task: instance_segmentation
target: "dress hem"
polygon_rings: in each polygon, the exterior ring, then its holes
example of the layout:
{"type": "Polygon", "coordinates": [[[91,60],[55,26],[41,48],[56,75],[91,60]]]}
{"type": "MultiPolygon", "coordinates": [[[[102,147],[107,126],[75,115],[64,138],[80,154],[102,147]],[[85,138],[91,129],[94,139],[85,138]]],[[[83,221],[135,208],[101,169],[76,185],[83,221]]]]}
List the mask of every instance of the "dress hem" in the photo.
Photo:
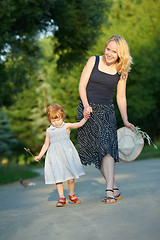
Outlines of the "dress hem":
{"type": "Polygon", "coordinates": [[[62,183],[72,179],[78,179],[80,176],[85,175],[85,173],[82,173],[77,176],[75,176],[72,178],[71,177],[64,180],[65,179],[61,180],[57,180],[54,182],[46,182],[45,180],[45,184],[51,184],[62,183]]]}

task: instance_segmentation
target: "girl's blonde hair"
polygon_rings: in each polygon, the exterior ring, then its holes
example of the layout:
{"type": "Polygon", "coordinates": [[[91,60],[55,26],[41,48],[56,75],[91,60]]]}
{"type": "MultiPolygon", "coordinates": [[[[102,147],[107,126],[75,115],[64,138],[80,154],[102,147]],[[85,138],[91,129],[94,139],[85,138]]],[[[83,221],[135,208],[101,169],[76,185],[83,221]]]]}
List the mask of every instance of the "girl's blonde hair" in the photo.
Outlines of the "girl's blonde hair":
{"type": "Polygon", "coordinates": [[[116,65],[116,67],[118,74],[122,75],[122,79],[128,75],[128,72],[131,70],[132,58],[130,54],[128,45],[126,41],[122,36],[115,34],[108,40],[105,46],[104,51],[104,53],[106,49],[109,42],[111,41],[115,41],[117,45],[117,49],[118,59],[116,65]]]}
{"type": "Polygon", "coordinates": [[[48,106],[46,111],[49,122],[51,122],[51,119],[62,118],[64,121],[65,115],[64,111],[62,107],[63,106],[61,106],[58,104],[52,104],[48,106]]]}

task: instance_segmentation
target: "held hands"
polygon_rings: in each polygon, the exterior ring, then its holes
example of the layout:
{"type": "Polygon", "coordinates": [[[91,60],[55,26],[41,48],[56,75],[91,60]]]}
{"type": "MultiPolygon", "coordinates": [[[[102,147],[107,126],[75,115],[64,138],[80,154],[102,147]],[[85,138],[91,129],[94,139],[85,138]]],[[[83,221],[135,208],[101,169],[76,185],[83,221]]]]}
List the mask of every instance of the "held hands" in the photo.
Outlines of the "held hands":
{"type": "Polygon", "coordinates": [[[134,132],[134,125],[127,121],[126,122],[125,120],[124,125],[129,128],[134,132]]]}
{"type": "Polygon", "coordinates": [[[91,108],[88,104],[88,106],[84,107],[84,111],[83,112],[85,120],[86,118],[87,120],[90,116],[90,113],[92,113],[92,106],[91,108]]]}

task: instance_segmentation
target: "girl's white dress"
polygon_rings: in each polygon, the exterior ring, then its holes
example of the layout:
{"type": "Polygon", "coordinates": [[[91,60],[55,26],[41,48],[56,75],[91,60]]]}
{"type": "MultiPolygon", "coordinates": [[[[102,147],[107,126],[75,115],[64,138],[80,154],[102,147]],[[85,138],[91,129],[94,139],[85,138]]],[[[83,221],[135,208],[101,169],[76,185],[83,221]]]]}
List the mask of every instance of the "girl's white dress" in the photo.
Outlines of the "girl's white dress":
{"type": "Polygon", "coordinates": [[[71,140],[70,139],[70,134],[66,129],[65,123],[63,122],[62,126],[57,128],[52,125],[48,128],[50,139],[50,145],[47,152],[45,160],[45,184],[53,184],[61,182],[64,182],[70,179],[73,179],[80,178],[78,177],[85,174],[79,157],[78,153],[71,140]]]}

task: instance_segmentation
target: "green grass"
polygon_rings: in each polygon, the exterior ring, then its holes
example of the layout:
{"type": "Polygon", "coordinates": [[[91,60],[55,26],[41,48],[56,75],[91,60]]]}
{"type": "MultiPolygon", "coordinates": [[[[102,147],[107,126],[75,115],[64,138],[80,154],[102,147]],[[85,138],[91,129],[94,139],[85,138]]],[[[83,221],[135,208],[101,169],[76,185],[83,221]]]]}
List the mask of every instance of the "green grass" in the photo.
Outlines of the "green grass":
{"type": "Polygon", "coordinates": [[[138,157],[137,160],[144,159],[159,158],[160,158],[160,141],[156,142],[155,143],[158,149],[155,149],[153,145],[150,145],[150,146],[147,144],[146,143],[141,153],[138,157]]]}
{"type": "Polygon", "coordinates": [[[35,173],[33,168],[29,166],[22,166],[9,164],[7,165],[0,165],[0,185],[10,183],[17,181],[19,181],[20,178],[26,179],[28,178],[32,178],[40,175],[36,171],[35,173]]]}

